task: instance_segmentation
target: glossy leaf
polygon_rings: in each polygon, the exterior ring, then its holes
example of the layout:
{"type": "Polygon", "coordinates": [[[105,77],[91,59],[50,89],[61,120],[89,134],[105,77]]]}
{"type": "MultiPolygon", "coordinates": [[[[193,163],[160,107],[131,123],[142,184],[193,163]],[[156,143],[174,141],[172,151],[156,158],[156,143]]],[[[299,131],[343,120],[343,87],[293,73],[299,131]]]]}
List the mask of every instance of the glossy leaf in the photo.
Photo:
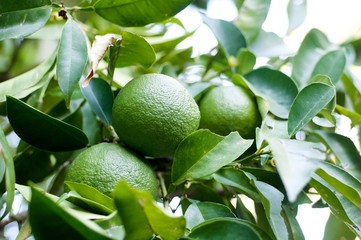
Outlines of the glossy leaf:
{"type": "Polygon", "coordinates": [[[149,68],[153,64],[156,59],[156,56],[154,51],[150,44],[142,37],[132,33],[123,31],[121,34],[122,38],[120,48],[118,52],[117,58],[115,66],[118,67],[123,67],[135,65],[139,65],[145,68],[149,68]]]}
{"type": "Polygon", "coordinates": [[[87,62],[88,56],[86,39],[82,31],[75,21],[69,18],[66,23],[63,29],[58,51],[57,64],[57,75],[60,87],[64,95],[67,107],[69,106],[71,97],[81,78],[87,62]]]}
{"type": "Polygon", "coordinates": [[[315,76],[319,74],[325,75],[329,76],[333,84],[336,84],[342,75],[344,71],[346,64],[346,57],[344,52],[341,48],[337,50],[333,51],[327,53],[323,56],[320,59],[316,64],[311,76],[315,76]]]}
{"type": "Polygon", "coordinates": [[[350,174],[344,170],[340,168],[329,163],[322,163],[321,167],[316,173],[335,189],[352,202],[357,206],[361,206],[361,182],[355,178],[350,174]]]}
{"type": "Polygon", "coordinates": [[[246,195],[252,199],[256,201],[260,201],[259,196],[257,190],[252,183],[252,175],[246,172],[232,168],[225,168],[216,172],[213,176],[216,181],[226,186],[229,186],[237,189],[241,193],[246,195]]]}
{"type": "Polygon", "coordinates": [[[227,58],[232,56],[236,57],[240,49],[246,48],[247,44],[245,39],[240,29],[237,28],[233,23],[223,20],[218,19],[214,19],[203,16],[203,20],[205,23],[212,31],[218,41],[220,46],[227,58]]]}
{"type": "Polygon", "coordinates": [[[173,184],[178,185],[190,179],[199,179],[210,175],[218,170],[222,167],[232,162],[249,148],[252,144],[253,140],[246,140],[241,137],[238,132],[231,132],[228,136],[224,137],[213,133],[208,130],[202,129],[191,134],[180,143],[175,153],[172,168],[172,180],[173,184]]]}
{"type": "Polygon", "coordinates": [[[183,236],[185,229],[185,219],[182,217],[175,217],[167,215],[163,210],[158,207],[149,192],[144,191],[131,188],[125,181],[121,181],[115,188],[113,198],[114,196],[114,202],[119,214],[123,221],[126,233],[125,239],[149,239],[155,234],[166,240],[169,239],[178,239],[183,236]]]}
{"type": "Polygon", "coordinates": [[[288,27],[288,32],[291,32],[297,28],[302,25],[302,24],[306,18],[307,12],[307,0],[290,0],[287,7],[288,19],[289,20],[288,27]]]}
{"type": "Polygon", "coordinates": [[[50,239],[55,237],[65,239],[111,239],[106,236],[104,231],[97,225],[89,220],[79,219],[75,216],[69,210],[58,205],[52,200],[39,191],[33,188],[31,192],[32,196],[29,206],[29,217],[33,235],[37,239],[50,239]]]}
{"type": "Polygon", "coordinates": [[[329,206],[333,214],[344,221],[347,226],[358,236],[361,237],[361,210],[359,206],[355,206],[354,204],[328,184],[328,183],[318,176],[314,176],[312,180],[310,181],[310,185],[315,188],[322,198],[329,206]]]}
{"type": "Polygon", "coordinates": [[[95,12],[107,20],[114,23],[119,25],[128,27],[133,26],[143,26],[148,24],[162,21],[167,19],[173,16],[179,12],[192,2],[191,0],[178,0],[174,1],[162,0],[145,0],[141,1],[135,0],[103,0],[101,1],[97,1],[94,5],[95,12]]]}
{"type": "Polygon", "coordinates": [[[316,64],[326,51],[331,45],[326,35],[320,31],[316,29],[312,29],[305,37],[297,53],[293,59],[292,77],[297,83],[300,88],[303,88],[311,77],[313,70],[316,64]]]}
{"type": "Polygon", "coordinates": [[[281,215],[282,207],[281,207],[284,197],[282,193],[272,186],[266,183],[259,181],[254,181],[255,186],[259,192],[261,197],[261,201],[265,211],[266,216],[271,227],[274,235],[276,239],[287,239],[288,235],[287,229],[284,220],[281,215]]]}
{"type": "Polygon", "coordinates": [[[258,227],[249,222],[243,220],[231,218],[216,218],[206,221],[192,229],[189,235],[188,234],[189,239],[208,240],[230,239],[249,240],[247,239],[258,240],[267,240],[272,239],[267,235],[258,227]]]}
{"type": "Polygon", "coordinates": [[[112,122],[112,114],[113,98],[113,94],[110,85],[104,80],[100,78],[93,78],[89,83],[89,85],[81,88],[82,92],[92,109],[96,114],[105,124],[110,125],[112,122]]]}
{"type": "Polygon", "coordinates": [[[36,67],[31,70],[20,75],[0,83],[0,102],[4,102],[6,100],[6,96],[9,95],[18,98],[23,98],[27,96],[40,88],[46,84],[50,78],[54,76],[55,59],[56,55],[52,53],[52,56],[48,59],[36,67]]]}
{"type": "Polygon", "coordinates": [[[318,131],[315,132],[328,147],[336,157],[339,165],[349,173],[351,174],[359,180],[361,180],[361,157],[355,145],[350,138],[344,136],[333,132],[318,131]]]}
{"type": "Polygon", "coordinates": [[[189,206],[184,214],[184,216],[186,220],[187,225],[186,225],[188,229],[191,229],[197,225],[198,225],[207,220],[219,217],[228,217],[233,218],[231,217],[236,217],[229,208],[224,205],[210,202],[200,202],[198,203],[194,203],[189,206]]]}
{"type": "Polygon", "coordinates": [[[69,197],[73,197],[78,200],[89,206],[89,207],[94,209],[98,209],[108,214],[114,211],[115,211],[115,207],[111,198],[101,193],[101,192],[94,188],[85,184],[78,183],[74,182],[65,181],[66,186],[71,190],[79,194],[79,197],[75,195],[69,193],[69,197]]]}
{"type": "Polygon", "coordinates": [[[10,38],[22,38],[31,34],[43,27],[48,20],[51,14],[52,9],[50,0],[28,1],[23,0],[19,1],[5,0],[0,1],[0,41],[10,38]]]}
{"type": "Polygon", "coordinates": [[[0,160],[4,159],[5,165],[5,178],[0,181],[1,182],[3,183],[5,179],[5,188],[7,192],[6,201],[6,208],[5,210],[0,217],[1,220],[4,216],[5,216],[11,211],[13,202],[14,201],[15,183],[15,176],[14,163],[12,154],[11,149],[7,140],[4,132],[2,128],[0,130],[0,156],[1,156],[0,160]]]}
{"type": "Polygon", "coordinates": [[[325,160],[326,156],[325,153],[326,149],[323,144],[287,139],[279,139],[274,137],[268,133],[265,133],[265,138],[271,149],[276,165],[278,171],[286,190],[289,201],[293,202],[309,181],[314,172],[320,165],[320,161],[325,160]]]}
{"type": "Polygon", "coordinates": [[[7,97],[7,109],[9,121],[15,132],[19,137],[28,143],[38,148],[53,152],[62,151],[69,151],[79,149],[85,147],[88,142],[86,135],[80,130],[71,125],[45,114],[21,101],[12,97],[7,97]]]}
{"type": "Polygon", "coordinates": [[[266,18],[271,4],[271,0],[245,0],[242,4],[240,11],[236,20],[236,24],[241,28],[244,33],[246,37],[248,42],[253,42],[257,36],[266,18]]]}
{"type": "Polygon", "coordinates": [[[325,84],[321,83],[313,83],[302,89],[295,99],[292,105],[289,113],[288,122],[288,132],[289,136],[292,136],[308,123],[334,98],[335,94],[335,88],[325,84]]]}
{"type": "Polygon", "coordinates": [[[251,88],[253,92],[257,95],[261,96],[266,100],[269,105],[270,111],[277,116],[283,118],[287,118],[290,109],[293,101],[296,96],[298,92],[297,88],[293,80],[283,73],[279,71],[267,68],[259,68],[245,75],[246,80],[251,84],[251,88]]]}

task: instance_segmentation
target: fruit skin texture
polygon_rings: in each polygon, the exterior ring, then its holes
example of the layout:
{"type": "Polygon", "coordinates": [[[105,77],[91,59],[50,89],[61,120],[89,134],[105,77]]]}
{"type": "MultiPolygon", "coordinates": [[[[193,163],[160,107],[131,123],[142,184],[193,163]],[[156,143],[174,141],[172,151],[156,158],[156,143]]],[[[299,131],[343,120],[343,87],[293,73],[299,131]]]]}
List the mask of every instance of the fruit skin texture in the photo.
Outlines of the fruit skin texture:
{"type": "Polygon", "coordinates": [[[255,128],[261,125],[261,117],[256,102],[246,90],[238,86],[221,86],[211,89],[201,100],[199,106],[201,114],[200,128],[205,128],[210,130],[215,133],[225,136],[234,131],[238,131],[243,138],[254,138],[255,134],[255,128]]]}
{"type": "Polygon", "coordinates": [[[148,156],[157,157],[166,157],[172,155],[180,142],[189,134],[198,129],[200,118],[200,113],[196,103],[188,91],[177,80],[165,75],[159,74],[146,74],[133,79],[121,89],[114,102],[112,115],[113,117],[113,126],[121,141],[132,148],[148,156]]]}
{"type": "Polygon", "coordinates": [[[95,188],[106,195],[111,196],[113,189],[121,179],[125,180],[132,187],[149,191],[155,198],[158,191],[158,182],[153,170],[136,155],[127,149],[117,144],[111,143],[100,143],[89,148],[80,153],[71,164],[66,175],[65,181],[69,181],[86,184],[95,188]]]}

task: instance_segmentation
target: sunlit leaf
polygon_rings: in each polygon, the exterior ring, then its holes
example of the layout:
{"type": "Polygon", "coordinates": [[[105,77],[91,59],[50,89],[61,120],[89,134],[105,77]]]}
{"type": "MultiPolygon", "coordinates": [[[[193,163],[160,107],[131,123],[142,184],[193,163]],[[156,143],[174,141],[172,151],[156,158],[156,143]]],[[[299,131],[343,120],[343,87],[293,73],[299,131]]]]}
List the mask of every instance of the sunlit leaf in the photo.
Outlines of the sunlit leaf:
{"type": "Polygon", "coordinates": [[[350,73],[348,74],[343,74],[341,78],[345,91],[347,95],[350,99],[351,100],[350,103],[352,104],[354,111],[360,114],[361,114],[361,87],[359,83],[359,79],[354,75],[350,73]]]}
{"type": "Polygon", "coordinates": [[[50,78],[54,76],[55,58],[57,54],[52,54],[50,58],[31,70],[20,75],[0,83],[0,102],[4,102],[7,95],[12,96],[18,98],[22,98],[27,96],[40,88],[46,84],[50,78]]]}
{"type": "Polygon", "coordinates": [[[273,57],[288,56],[293,54],[293,52],[285,43],[281,37],[280,37],[276,34],[272,32],[268,32],[261,30],[258,34],[257,38],[250,44],[249,48],[256,56],[261,57],[273,57]]]}
{"type": "Polygon", "coordinates": [[[141,1],[135,0],[103,0],[101,1],[97,1],[94,5],[95,12],[107,20],[116,24],[123,26],[142,26],[150,23],[159,22],[167,19],[173,16],[179,12],[192,2],[191,0],[178,0],[174,1],[162,0],[145,0],[141,1]]]}
{"type": "Polygon", "coordinates": [[[271,4],[271,0],[243,0],[238,16],[236,19],[236,24],[241,28],[244,33],[246,37],[248,42],[253,42],[257,36],[266,18],[271,4]]]}
{"type": "MultiPolygon", "coordinates": [[[[4,160],[5,164],[5,188],[7,192],[6,203],[6,208],[4,212],[0,217],[0,219],[1,219],[10,212],[14,200],[15,186],[15,176],[14,163],[12,153],[4,132],[3,129],[0,129],[0,154],[4,160]]],[[[3,182],[2,179],[1,182],[3,182]]]]}
{"type": "Polygon", "coordinates": [[[259,192],[261,197],[261,201],[265,211],[266,216],[271,227],[274,235],[276,239],[287,239],[288,235],[287,229],[284,220],[281,215],[282,207],[282,202],[285,196],[275,188],[269,184],[259,181],[254,181],[255,186],[259,192]]]}
{"type": "Polygon", "coordinates": [[[189,239],[208,240],[231,239],[238,239],[267,240],[272,239],[258,227],[251,223],[240,219],[228,218],[215,218],[204,222],[193,228],[189,235],[188,234],[189,239]]]}
{"type": "Polygon", "coordinates": [[[291,32],[297,28],[303,23],[306,18],[307,12],[307,0],[290,0],[287,7],[288,19],[289,20],[288,27],[288,32],[291,32]]]}
{"type": "Polygon", "coordinates": [[[237,73],[241,74],[245,74],[251,71],[256,63],[256,56],[250,51],[246,49],[241,49],[238,54],[237,59],[238,60],[237,73]]]}
{"type": "Polygon", "coordinates": [[[150,239],[155,234],[166,240],[169,239],[178,239],[183,236],[185,229],[185,219],[182,217],[174,217],[167,214],[161,209],[156,204],[149,192],[133,189],[124,181],[120,181],[116,187],[113,194],[114,202],[119,214],[123,221],[126,233],[125,239],[150,239]]]}
{"type": "Polygon", "coordinates": [[[283,73],[279,71],[267,68],[259,68],[245,75],[246,80],[251,84],[251,88],[253,92],[257,95],[262,96],[266,100],[269,105],[271,112],[277,116],[283,118],[287,118],[290,109],[293,101],[296,96],[298,92],[297,88],[293,80],[283,73]]]}
{"type": "Polygon", "coordinates": [[[326,35],[319,30],[313,28],[305,37],[297,53],[293,59],[292,64],[293,64],[292,71],[292,78],[296,81],[298,86],[302,89],[307,83],[310,78],[316,64],[326,51],[331,45],[331,44],[326,35]]]}
{"type": "Polygon", "coordinates": [[[186,218],[187,228],[191,229],[197,225],[207,220],[219,217],[236,217],[229,208],[224,205],[210,202],[201,202],[197,203],[194,203],[189,206],[184,214],[185,220],[186,218]]]}
{"type": "Polygon", "coordinates": [[[232,23],[224,20],[216,19],[209,18],[204,16],[203,20],[213,32],[220,45],[226,56],[228,58],[232,56],[236,57],[238,55],[238,51],[243,48],[246,48],[247,44],[245,39],[240,29],[239,29],[232,23]]]}
{"type": "Polygon", "coordinates": [[[51,1],[49,0],[28,1],[24,0],[15,1],[9,0],[2,0],[0,3],[0,41],[9,38],[22,38],[31,34],[43,27],[49,18],[52,10],[51,1]]]}
{"type": "Polygon", "coordinates": [[[333,132],[317,131],[316,133],[321,139],[329,148],[336,157],[339,165],[349,173],[351,174],[359,180],[361,180],[361,158],[360,154],[355,145],[350,138],[344,136],[333,132]]]}
{"type": "Polygon", "coordinates": [[[110,125],[112,122],[112,118],[113,94],[110,85],[104,80],[100,78],[93,78],[86,87],[82,87],[81,89],[84,95],[92,109],[96,114],[105,124],[110,125]]]}
{"type": "Polygon", "coordinates": [[[355,206],[354,204],[341,194],[324,180],[320,177],[316,175],[310,182],[310,185],[316,189],[323,199],[328,205],[333,214],[343,221],[357,236],[361,237],[361,210],[359,206],[355,206]]]}
{"type": "Polygon", "coordinates": [[[218,170],[222,167],[232,162],[249,148],[253,141],[251,140],[246,140],[241,137],[238,132],[231,132],[228,136],[224,137],[213,133],[208,130],[202,129],[191,134],[181,142],[177,149],[173,160],[172,171],[172,180],[173,184],[178,185],[189,179],[198,179],[210,175],[218,170]]]}
{"type": "Polygon", "coordinates": [[[326,149],[323,144],[287,139],[279,139],[266,132],[265,133],[265,138],[271,149],[276,165],[278,171],[286,190],[289,201],[294,202],[298,195],[310,180],[313,173],[320,165],[320,161],[325,160],[326,156],[325,153],[326,149]]]}
{"type": "Polygon", "coordinates": [[[289,136],[292,136],[304,126],[308,123],[334,98],[335,94],[335,88],[331,86],[321,83],[312,83],[306,87],[301,90],[295,99],[292,105],[289,113],[288,128],[288,132],[289,136]]]}
{"type": "Polygon", "coordinates": [[[31,192],[31,200],[29,206],[29,217],[33,235],[37,239],[50,239],[55,237],[65,239],[110,239],[100,227],[91,221],[83,219],[79,219],[75,216],[66,208],[60,206],[41,192],[33,188],[31,192]]]}
{"type": "Polygon", "coordinates": [[[349,118],[351,121],[352,126],[358,125],[361,126],[361,114],[360,114],[357,112],[350,111],[350,110],[339,105],[336,105],[336,108],[337,112],[349,118]]]}
{"type": "Polygon", "coordinates": [[[343,49],[337,49],[339,50],[332,51],[327,53],[323,56],[320,59],[316,64],[311,76],[315,76],[319,74],[325,75],[329,76],[333,84],[336,84],[342,75],[343,72],[345,68],[346,62],[346,57],[343,49]]]}
{"type": "Polygon", "coordinates": [[[71,125],[45,114],[21,101],[12,97],[7,97],[7,109],[9,121],[15,132],[19,137],[28,143],[36,147],[44,150],[57,152],[58,151],[69,151],[79,149],[85,147],[88,142],[86,135],[80,130],[71,125]]]}
{"type": "Polygon", "coordinates": [[[63,29],[58,51],[57,62],[57,68],[56,68],[59,85],[64,95],[66,102],[67,106],[69,106],[71,97],[80,80],[86,65],[88,57],[87,45],[85,37],[82,31],[76,22],[70,18],[69,18],[63,29]]]}

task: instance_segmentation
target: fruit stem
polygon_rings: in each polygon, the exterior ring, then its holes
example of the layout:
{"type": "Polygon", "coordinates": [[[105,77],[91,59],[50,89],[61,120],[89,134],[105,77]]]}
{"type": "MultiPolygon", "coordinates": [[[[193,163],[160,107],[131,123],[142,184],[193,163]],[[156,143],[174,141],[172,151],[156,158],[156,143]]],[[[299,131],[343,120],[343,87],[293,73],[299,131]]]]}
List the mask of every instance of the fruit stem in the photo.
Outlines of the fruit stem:
{"type": "Polygon", "coordinates": [[[165,183],[162,172],[157,172],[157,175],[159,179],[162,195],[163,201],[163,205],[165,209],[170,210],[171,210],[169,204],[169,200],[166,185],[165,187],[165,183]]]}

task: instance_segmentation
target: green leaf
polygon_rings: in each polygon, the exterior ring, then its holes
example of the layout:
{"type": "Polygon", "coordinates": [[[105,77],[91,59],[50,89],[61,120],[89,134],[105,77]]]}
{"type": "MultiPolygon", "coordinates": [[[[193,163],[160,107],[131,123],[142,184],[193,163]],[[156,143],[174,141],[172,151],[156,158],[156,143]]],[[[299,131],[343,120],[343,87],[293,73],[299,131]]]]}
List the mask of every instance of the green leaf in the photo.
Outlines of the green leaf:
{"type": "Polygon", "coordinates": [[[189,206],[184,214],[185,219],[187,224],[186,225],[188,229],[191,229],[197,225],[198,225],[207,220],[219,217],[228,217],[233,218],[231,217],[236,217],[229,208],[224,205],[216,203],[210,202],[199,202],[197,203],[193,203],[189,206]]]}
{"type": "Polygon", "coordinates": [[[71,97],[81,78],[87,62],[88,56],[87,45],[85,37],[82,31],[75,21],[69,18],[66,23],[63,29],[58,51],[57,64],[57,68],[56,68],[59,85],[64,95],[67,107],[69,106],[71,97]]]}
{"type": "Polygon", "coordinates": [[[7,109],[9,121],[15,132],[21,139],[38,148],[53,152],[62,151],[69,151],[79,149],[85,147],[88,142],[86,135],[80,130],[71,125],[45,114],[21,101],[12,97],[7,97],[7,109]]]}
{"type": "Polygon", "coordinates": [[[361,182],[355,178],[350,174],[344,170],[336,166],[329,163],[323,162],[321,168],[315,172],[329,184],[349,200],[357,206],[361,206],[361,182]]]}
{"type": "Polygon", "coordinates": [[[256,201],[260,200],[257,190],[251,182],[252,178],[249,173],[239,170],[232,168],[225,168],[216,172],[213,176],[216,181],[224,185],[232,187],[237,189],[241,193],[246,195],[252,199],[256,201]]]}
{"type": "Polygon", "coordinates": [[[145,67],[143,68],[148,68],[155,62],[156,58],[155,52],[151,46],[144,38],[139,36],[132,33],[123,31],[121,34],[122,38],[120,48],[118,52],[117,58],[115,66],[118,67],[123,67],[135,65],[139,65],[145,67]]]}
{"type": "Polygon", "coordinates": [[[258,227],[251,223],[240,219],[228,218],[214,218],[206,221],[193,228],[188,237],[189,239],[206,240],[232,239],[247,240],[258,240],[270,240],[271,238],[258,227]]]}
{"type": "Polygon", "coordinates": [[[31,70],[20,75],[0,83],[0,102],[6,101],[6,96],[9,95],[18,98],[23,98],[27,96],[45,85],[54,75],[55,64],[55,60],[56,54],[52,54],[50,58],[31,70]]]}
{"type": "Polygon", "coordinates": [[[1,219],[5,216],[11,211],[13,202],[14,201],[15,185],[15,176],[14,163],[11,150],[7,140],[4,132],[2,128],[0,130],[0,153],[5,163],[5,188],[7,193],[6,200],[6,208],[2,215],[0,216],[0,220],[1,219]]]}
{"type": "Polygon", "coordinates": [[[178,239],[183,236],[185,229],[185,219],[182,217],[174,217],[168,215],[158,207],[149,192],[130,188],[130,186],[124,181],[120,181],[115,188],[113,198],[114,196],[114,202],[119,214],[123,221],[126,233],[125,239],[149,239],[155,234],[166,240],[169,239],[178,239]]]}
{"type": "Polygon", "coordinates": [[[287,7],[288,19],[289,20],[288,25],[288,31],[289,33],[296,29],[297,28],[303,23],[306,18],[307,12],[307,0],[290,0],[287,7]]]}
{"type": "Polygon", "coordinates": [[[323,239],[326,240],[331,240],[350,239],[355,239],[356,237],[355,235],[344,222],[339,219],[333,214],[331,213],[326,223],[325,229],[324,231],[324,235],[323,239]]]}
{"type": "Polygon", "coordinates": [[[282,207],[282,202],[284,198],[284,195],[272,186],[266,183],[259,181],[254,181],[255,186],[259,192],[261,197],[261,201],[264,208],[267,219],[273,231],[275,239],[288,239],[288,234],[286,226],[284,220],[281,215],[282,207]]]}
{"type": "Polygon", "coordinates": [[[249,48],[256,56],[261,57],[273,57],[288,56],[293,54],[293,52],[285,43],[281,37],[280,37],[276,34],[272,32],[268,32],[261,30],[260,31],[257,37],[252,43],[249,47],[249,48]]]}
{"type": "Polygon", "coordinates": [[[97,1],[94,6],[95,12],[101,16],[105,19],[116,24],[127,27],[134,26],[143,26],[148,24],[162,21],[167,19],[176,14],[182,10],[192,2],[192,0],[178,0],[174,1],[162,0],[104,0],[100,1],[97,1]]]}
{"type": "Polygon", "coordinates": [[[293,101],[296,96],[298,92],[297,88],[295,84],[292,79],[280,71],[267,68],[259,68],[249,73],[245,76],[246,80],[250,83],[252,91],[257,95],[261,96],[266,100],[269,105],[271,112],[277,116],[283,118],[287,118],[290,109],[293,101]]]}
{"type": "Polygon", "coordinates": [[[299,240],[305,240],[305,238],[301,228],[296,218],[297,213],[297,209],[292,209],[294,208],[286,205],[283,205],[283,216],[288,227],[288,231],[289,235],[288,239],[299,240]]]}
{"type": "Polygon", "coordinates": [[[70,200],[73,198],[78,202],[84,203],[84,205],[90,207],[90,208],[96,210],[100,210],[102,214],[103,213],[107,214],[111,213],[115,211],[115,207],[111,198],[101,193],[101,192],[94,188],[85,184],[73,182],[65,181],[66,186],[71,190],[76,192],[79,196],[72,194],[72,192],[71,191],[68,195],[68,200],[76,204],[76,202],[70,200]]]}
{"type": "Polygon", "coordinates": [[[242,74],[242,75],[247,73],[253,70],[254,65],[255,67],[256,61],[256,57],[252,52],[247,49],[240,49],[237,56],[238,65],[237,68],[237,73],[242,74]]]}
{"type": "Polygon", "coordinates": [[[33,188],[31,192],[32,197],[29,206],[29,219],[35,239],[52,239],[55,235],[57,238],[70,239],[111,239],[106,236],[104,231],[97,225],[91,221],[83,219],[78,219],[69,209],[60,206],[41,192],[33,188]]]}
{"type": "Polygon", "coordinates": [[[245,0],[242,4],[240,11],[236,20],[236,24],[241,28],[245,35],[249,43],[253,42],[257,36],[263,24],[266,19],[271,4],[271,0],[245,0]]]}
{"type": "Polygon", "coordinates": [[[315,175],[310,182],[311,187],[315,188],[317,191],[328,205],[332,213],[344,222],[357,236],[361,237],[361,210],[359,206],[355,206],[354,204],[341,194],[337,191],[319,176],[315,175]]]}
{"type": "Polygon", "coordinates": [[[301,90],[295,99],[292,105],[289,113],[288,122],[288,132],[289,136],[292,136],[304,126],[308,123],[334,98],[335,94],[335,88],[323,83],[312,83],[306,87],[301,90]]]}
{"type": "Polygon", "coordinates": [[[329,76],[333,84],[336,84],[342,75],[344,71],[346,64],[346,57],[343,49],[340,49],[326,53],[324,56],[322,56],[315,66],[311,76],[315,76],[319,74],[325,75],[329,76]]]}
{"type": "Polygon", "coordinates": [[[295,201],[298,195],[310,180],[313,173],[320,165],[320,161],[325,160],[326,156],[325,154],[326,148],[320,143],[315,143],[296,140],[284,139],[279,139],[266,132],[265,135],[266,142],[268,142],[275,160],[277,169],[284,185],[286,190],[289,201],[291,202],[295,201]]]}
{"type": "Polygon", "coordinates": [[[350,99],[350,103],[352,104],[354,111],[355,111],[360,114],[361,114],[361,87],[359,84],[359,79],[355,76],[351,74],[343,74],[342,78],[341,78],[343,85],[345,89],[345,92],[350,99]]]}
{"type": "Polygon", "coordinates": [[[316,29],[312,29],[305,37],[297,53],[293,59],[292,64],[293,65],[292,70],[292,77],[297,83],[300,88],[303,88],[307,83],[310,78],[316,64],[326,51],[331,45],[326,35],[320,31],[316,29]]]}
{"type": "Polygon", "coordinates": [[[203,16],[203,20],[212,31],[219,43],[226,57],[228,58],[232,56],[236,57],[240,49],[248,47],[246,41],[240,29],[239,29],[231,22],[223,20],[218,19],[214,19],[203,16]]]}
{"type": "Polygon", "coordinates": [[[190,32],[185,32],[178,36],[179,35],[174,36],[174,35],[167,37],[163,36],[149,37],[146,39],[150,44],[153,47],[154,51],[158,52],[165,51],[169,51],[173,50],[176,46],[184,40],[191,36],[194,32],[194,31],[190,32]]]}
{"type": "Polygon", "coordinates": [[[81,88],[82,92],[92,109],[96,114],[105,124],[110,125],[112,122],[112,108],[114,99],[113,98],[113,94],[110,85],[104,80],[100,78],[92,78],[88,86],[81,88]]]}
{"type": "Polygon", "coordinates": [[[190,179],[199,179],[210,175],[218,170],[222,167],[232,162],[249,148],[252,144],[253,140],[246,140],[241,137],[238,132],[231,132],[228,136],[224,137],[213,133],[208,130],[202,129],[191,134],[180,143],[175,153],[172,168],[172,180],[173,184],[178,185],[190,179]]]}
{"type": "Polygon", "coordinates": [[[351,174],[359,180],[361,180],[361,157],[355,145],[350,138],[341,135],[333,132],[318,131],[314,133],[328,146],[328,147],[336,157],[339,165],[349,173],[351,174]]]}
{"type": "Polygon", "coordinates": [[[50,0],[27,1],[25,0],[16,1],[8,0],[2,0],[0,3],[0,41],[10,38],[22,38],[27,36],[35,32],[45,25],[51,14],[52,9],[50,0]]]}

